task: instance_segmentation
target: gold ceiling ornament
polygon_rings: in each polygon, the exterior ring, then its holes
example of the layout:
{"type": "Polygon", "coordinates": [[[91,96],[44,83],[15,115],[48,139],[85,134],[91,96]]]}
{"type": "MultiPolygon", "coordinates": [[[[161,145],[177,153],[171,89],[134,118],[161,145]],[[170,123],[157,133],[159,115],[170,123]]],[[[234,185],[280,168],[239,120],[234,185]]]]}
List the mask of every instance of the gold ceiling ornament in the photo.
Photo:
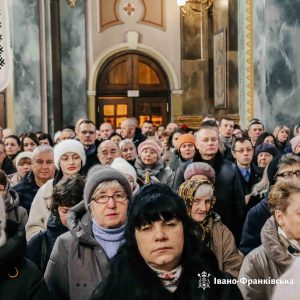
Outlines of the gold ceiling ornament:
{"type": "Polygon", "coordinates": [[[66,0],[66,1],[69,6],[69,7],[74,8],[76,5],[77,0],[66,0]]]}
{"type": "Polygon", "coordinates": [[[177,0],[177,5],[180,6],[181,10],[182,11],[184,15],[198,15],[212,9],[213,5],[213,0],[177,0]]]}

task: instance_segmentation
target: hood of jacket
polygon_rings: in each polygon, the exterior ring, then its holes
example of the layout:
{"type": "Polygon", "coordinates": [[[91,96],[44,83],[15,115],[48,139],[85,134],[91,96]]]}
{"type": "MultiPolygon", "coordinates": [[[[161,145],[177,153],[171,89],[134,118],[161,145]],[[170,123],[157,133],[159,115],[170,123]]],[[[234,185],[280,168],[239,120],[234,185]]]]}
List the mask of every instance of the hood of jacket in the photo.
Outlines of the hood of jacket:
{"type": "Polygon", "coordinates": [[[92,218],[90,212],[86,210],[85,204],[84,200],[78,204],[71,209],[67,215],[67,226],[72,235],[74,239],[78,240],[78,243],[84,244],[90,247],[100,247],[100,246],[95,239],[92,232],[92,218]]]}
{"type": "Polygon", "coordinates": [[[11,189],[8,192],[7,196],[4,199],[5,208],[7,213],[18,207],[20,203],[18,193],[11,189]]]}
{"type": "Polygon", "coordinates": [[[62,224],[60,218],[53,213],[52,212],[49,216],[47,224],[47,229],[51,234],[51,236],[57,237],[62,234],[68,231],[68,228],[62,224]]]}
{"type": "Polygon", "coordinates": [[[276,224],[273,216],[268,219],[262,229],[261,233],[261,237],[262,245],[269,259],[271,259],[278,269],[283,273],[291,264],[293,260],[293,256],[289,254],[286,248],[280,241],[276,224]]]}
{"type": "Polygon", "coordinates": [[[5,233],[6,231],[7,240],[4,246],[0,247],[0,273],[5,274],[9,269],[14,267],[19,264],[25,255],[26,249],[26,244],[25,229],[23,224],[7,219],[5,233]]]}

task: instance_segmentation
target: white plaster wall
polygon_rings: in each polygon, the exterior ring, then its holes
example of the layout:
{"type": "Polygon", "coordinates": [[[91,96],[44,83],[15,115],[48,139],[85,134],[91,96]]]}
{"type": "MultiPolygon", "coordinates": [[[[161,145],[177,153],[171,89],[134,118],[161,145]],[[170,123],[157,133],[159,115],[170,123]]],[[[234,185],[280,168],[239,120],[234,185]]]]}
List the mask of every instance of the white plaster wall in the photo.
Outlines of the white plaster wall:
{"type": "Polygon", "coordinates": [[[135,31],[139,33],[139,42],[147,47],[150,47],[161,53],[166,58],[173,69],[179,82],[179,86],[181,86],[180,80],[181,76],[181,70],[180,27],[180,10],[175,0],[165,0],[166,23],[164,31],[148,25],[136,23],[141,18],[143,6],[140,0],[130,0],[136,10],[134,14],[129,17],[123,10],[124,5],[129,1],[127,0],[121,0],[119,7],[119,15],[124,24],[114,26],[107,29],[100,33],[99,30],[98,0],[87,0],[87,42],[88,64],[88,73],[91,77],[91,71],[95,62],[103,53],[116,46],[127,42],[126,35],[127,31],[135,31]]]}

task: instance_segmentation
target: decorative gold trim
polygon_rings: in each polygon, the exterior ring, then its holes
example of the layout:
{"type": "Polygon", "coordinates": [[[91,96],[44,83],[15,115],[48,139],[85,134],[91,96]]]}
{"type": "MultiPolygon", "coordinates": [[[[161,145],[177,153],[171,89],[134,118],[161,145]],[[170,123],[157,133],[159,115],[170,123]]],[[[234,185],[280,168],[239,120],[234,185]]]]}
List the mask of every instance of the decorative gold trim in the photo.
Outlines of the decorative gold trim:
{"type": "MultiPolygon", "coordinates": [[[[201,125],[202,121],[205,116],[199,115],[175,115],[173,121],[180,126],[185,124],[186,125],[190,128],[197,129],[199,129],[200,125],[201,125]]],[[[226,116],[227,117],[231,119],[237,124],[239,123],[240,119],[240,118],[239,114],[219,114],[214,116],[219,120],[226,116]]]]}
{"type": "Polygon", "coordinates": [[[254,39],[253,16],[253,0],[246,0],[245,7],[246,7],[245,16],[245,24],[244,33],[245,39],[244,52],[245,58],[244,56],[245,75],[244,73],[245,79],[245,104],[246,118],[249,122],[249,120],[254,117],[254,39]]]}
{"type": "MultiPolygon", "coordinates": [[[[108,1],[106,0],[99,0],[99,26],[100,32],[102,32],[110,27],[117,25],[124,24],[124,23],[120,18],[118,11],[118,7],[120,3],[121,0],[115,0],[114,5],[114,15],[115,19],[106,23],[102,23],[103,18],[103,14],[105,14],[105,10],[104,8],[103,1],[108,1]]],[[[113,0],[109,0],[111,1],[113,0]]]]}
{"type": "Polygon", "coordinates": [[[146,19],[147,11],[147,6],[144,0],[139,0],[143,6],[144,7],[143,11],[144,13],[138,22],[138,23],[143,24],[157,28],[162,30],[165,31],[165,0],[160,0],[161,2],[161,18],[160,23],[157,23],[146,19]]]}

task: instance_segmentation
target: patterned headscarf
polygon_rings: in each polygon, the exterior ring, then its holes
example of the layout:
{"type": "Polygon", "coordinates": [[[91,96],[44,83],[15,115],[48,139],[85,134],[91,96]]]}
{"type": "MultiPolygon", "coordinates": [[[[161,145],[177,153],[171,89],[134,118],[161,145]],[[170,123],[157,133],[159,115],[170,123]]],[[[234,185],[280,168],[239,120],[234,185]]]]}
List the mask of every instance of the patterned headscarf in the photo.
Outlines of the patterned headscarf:
{"type": "Polygon", "coordinates": [[[178,190],[178,193],[180,197],[184,199],[187,209],[188,213],[191,217],[191,210],[193,205],[195,193],[201,185],[210,185],[213,191],[213,195],[211,199],[211,205],[210,210],[207,214],[205,220],[199,224],[202,229],[202,233],[200,233],[200,236],[201,240],[205,241],[208,245],[209,247],[210,241],[210,230],[208,225],[209,217],[210,219],[212,209],[215,204],[216,200],[215,196],[214,195],[214,190],[215,190],[213,185],[209,180],[190,179],[181,184],[178,190]]]}

